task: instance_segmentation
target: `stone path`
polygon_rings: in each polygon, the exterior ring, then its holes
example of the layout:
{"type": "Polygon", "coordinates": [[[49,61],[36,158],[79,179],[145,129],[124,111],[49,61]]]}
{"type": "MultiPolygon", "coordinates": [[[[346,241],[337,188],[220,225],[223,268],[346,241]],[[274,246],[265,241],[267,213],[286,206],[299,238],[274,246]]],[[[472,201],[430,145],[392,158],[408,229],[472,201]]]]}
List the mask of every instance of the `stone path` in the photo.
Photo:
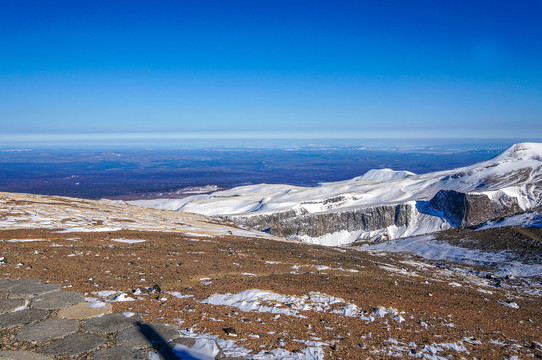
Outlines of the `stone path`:
{"type": "Polygon", "coordinates": [[[106,360],[211,359],[231,360],[240,358],[226,357],[215,341],[205,339],[203,343],[193,338],[180,336],[177,326],[160,323],[145,323],[139,314],[131,313],[113,313],[110,304],[93,305],[85,300],[83,294],[61,290],[61,286],[56,284],[44,284],[39,280],[27,279],[0,280],[0,332],[5,336],[9,336],[10,341],[6,349],[0,349],[0,360],[9,359],[17,360],[74,359],[106,360]]]}

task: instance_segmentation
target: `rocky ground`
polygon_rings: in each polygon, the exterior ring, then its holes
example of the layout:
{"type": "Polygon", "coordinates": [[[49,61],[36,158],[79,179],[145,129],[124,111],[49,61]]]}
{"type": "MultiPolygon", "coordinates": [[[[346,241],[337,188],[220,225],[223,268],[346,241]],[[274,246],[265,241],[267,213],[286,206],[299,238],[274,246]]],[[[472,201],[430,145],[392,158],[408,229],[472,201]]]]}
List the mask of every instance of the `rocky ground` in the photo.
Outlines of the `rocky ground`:
{"type": "MultiPolygon", "coordinates": [[[[425,358],[509,359],[542,358],[542,321],[540,288],[529,286],[520,279],[495,278],[486,268],[425,260],[410,255],[369,252],[354,248],[333,248],[265,239],[234,230],[209,233],[180,229],[167,231],[136,229],[90,231],[91,225],[81,231],[48,225],[22,228],[4,226],[0,233],[0,274],[2,279],[39,279],[46,284],[60,284],[62,291],[82,293],[87,302],[109,308],[116,313],[132,313],[145,324],[161,323],[175,325],[178,337],[213,341],[224,355],[250,358],[349,359],[412,357],[425,358]]],[[[118,332],[90,331],[85,327],[89,320],[78,320],[75,332],[52,339],[42,340],[19,335],[31,332],[25,324],[2,326],[2,316],[13,316],[8,307],[0,317],[0,349],[36,351],[58,359],[92,359],[107,349],[119,345],[118,332]],[[83,335],[97,339],[95,346],[77,354],[49,353],[55,342],[83,335]]],[[[47,310],[46,316],[34,320],[33,326],[44,326],[58,315],[58,310],[47,310]]],[[[159,345],[147,344],[145,350],[161,354],[159,345]]],[[[0,289],[5,302],[18,296],[0,289]]],[[[8,211],[24,211],[25,207],[15,206],[8,211]]],[[[8,213],[0,220],[14,222],[8,213]]],[[[98,219],[99,209],[94,209],[93,217],[98,219]]],[[[33,301],[26,303],[32,310],[33,301]]]]}
{"type": "Polygon", "coordinates": [[[215,341],[196,339],[179,335],[176,325],[157,323],[145,323],[139,314],[133,312],[113,313],[110,304],[85,301],[83,293],[63,291],[59,284],[45,284],[36,279],[0,280],[0,292],[7,297],[0,299],[0,328],[4,334],[3,345],[4,350],[0,351],[0,359],[35,360],[44,360],[56,358],[90,358],[94,360],[119,359],[137,359],[162,358],[171,359],[197,357],[203,358],[234,359],[223,354],[215,341]]]}
{"type": "Polygon", "coordinates": [[[542,262],[542,228],[538,227],[527,228],[519,226],[505,227],[475,231],[468,229],[452,229],[440,232],[435,234],[436,239],[467,248],[485,251],[498,252],[504,251],[511,252],[519,259],[526,261],[531,261],[542,262]]]}

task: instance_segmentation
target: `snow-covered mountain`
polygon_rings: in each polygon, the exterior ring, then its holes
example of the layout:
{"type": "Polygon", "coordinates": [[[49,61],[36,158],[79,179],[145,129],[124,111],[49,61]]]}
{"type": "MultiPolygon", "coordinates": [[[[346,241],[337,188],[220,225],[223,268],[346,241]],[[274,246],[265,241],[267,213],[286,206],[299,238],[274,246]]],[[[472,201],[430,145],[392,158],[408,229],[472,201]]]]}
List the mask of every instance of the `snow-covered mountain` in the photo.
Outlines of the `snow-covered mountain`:
{"type": "Polygon", "coordinates": [[[225,217],[256,229],[292,239],[327,245],[346,244],[365,239],[370,240],[397,238],[434,232],[452,227],[473,226],[525,212],[542,210],[542,143],[520,143],[512,146],[492,159],[469,166],[450,170],[417,175],[406,171],[394,171],[389,169],[371,170],[362,176],[349,180],[319,184],[314,187],[263,184],[238,187],[224,191],[178,199],[141,200],[130,203],[141,206],[225,217]]]}

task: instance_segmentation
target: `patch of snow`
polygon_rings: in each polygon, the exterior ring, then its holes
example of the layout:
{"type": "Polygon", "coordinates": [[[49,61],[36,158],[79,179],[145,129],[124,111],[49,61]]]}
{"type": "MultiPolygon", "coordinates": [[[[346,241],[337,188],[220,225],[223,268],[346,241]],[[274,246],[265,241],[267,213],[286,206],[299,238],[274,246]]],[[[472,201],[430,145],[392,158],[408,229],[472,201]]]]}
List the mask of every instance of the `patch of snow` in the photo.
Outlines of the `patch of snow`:
{"type": "Polygon", "coordinates": [[[512,226],[535,227],[542,227],[542,213],[538,212],[532,213],[526,213],[512,216],[502,220],[498,221],[491,221],[486,223],[482,226],[476,230],[483,230],[502,227],[507,226],[512,226]]]}
{"type": "Polygon", "coordinates": [[[504,253],[486,252],[464,248],[441,241],[437,241],[433,236],[428,235],[388,241],[372,245],[363,244],[358,248],[363,251],[384,252],[401,252],[412,253],[427,259],[434,260],[444,260],[467,264],[496,266],[497,270],[496,274],[500,276],[521,276],[526,277],[542,275],[542,264],[528,264],[517,261],[512,261],[509,254],[504,253]]]}
{"type": "Polygon", "coordinates": [[[518,304],[516,302],[510,301],[499,301],[499,303],[506,306],[511,308],[518,309],[520,308],[518,304]]]}
{"type": "Polygon", "coordinates": [[[106,232],[119,231],[124,229],[120,227],[101,227],[95,226],[97,227],[86,228],[88,227],[69,227],[62,230],[58,231],[58,233],[63,233],[82,232],[106,232]]]}
{"type": "Polygon", "coordinates": [[[216,355],[219,353],[219,349],[215,341],[206,339],[198,338],[192,347],[188,347],[184,345],[180,344],[175,345],[172,350],[175,355],[181,359],[189,359],[210,360],[214,360],[216,355]]]}
{"type": "Polygon", "coordinates": [[[92,308],[97,309],[106,307],[106,303],[101,301],[95,300],[92,301],[88,303],[88,308],[92,308]]]}
{"type": "Polygon", "coordinates": [[[139,243],[145,242],[147,240],[137,239],[124,239],[120,238],[118,239],[111,239],[111,241],[122,243],[126,243],[130,244],[139,243]]]}
{"type": "Polygon", "coordinates": [[[494,345],[501,346],[507,346],[507,343],[503,342],[503,341],[491,339],[492,340],[489,340],[490,343],[494,345]]]}
{"type": "Polygon", "coordinates": [[[107,299],[108,302],[122,302],[135,301],[135,299],[130,297],[125,293],[121,293],[118,295],[107,299]]]}
{"type": "Polygon", "coordinates": [[[350,232],[346,230],[342,230],[340,231],[326,234],[319,237],[312,237],[305,235],[301,235],[297,236],[297,239],[303,242],[311,244],[331,246],[337,246],[350,244],[356,241],[360,237],[363,232],[359,231],[350,232]]]}
{"type": "Polygon", "coordinates": [[[391,169],[386,168],[384,169],[374,169],[367,171],[363,176],[352,179],[355,181],[377,181],[379,182],[406,178],[417,174],[407,171],[395,171],[391,169]]]}
{"type": "MultiPolygon", "coordinates": [[[[244,312],[256,311],[304,318],[303,311],[307,311],[326,312],[349,317],[356,317],[366,321],[374,321],[374,317],[361,311],[355,304],[345,302],[343,299],[334,297],[317,292],[311,292],[302,296],[286,295],[278,294],[273,292],[255,289],[251,289],[235,294],[214,294],[203,300],[201,303],[213,305],[222,305],[235,307],[244,312]]],[[[390,308],[379,307],[374,310],[376,316],[383,317],[390,314],[396,321],[401,322],[405,320],[399,314],[397,310],[390,308]]]]}
{"type": "Polygon", "coordinates": [[[171,292],[166,292],[168,293],[175,297],[179,299],[190,298],[194,296],[195,295],[184,295],[179,292],[175,291],[171,292]]]}
{"type": "Polygon", "coordinates": [[[494,293],[491,291],[480,288],[479,288],[476,290],[482,293],[488,294],[490,295],[494,293]]]}
{"type": "Polygon", "coordinates": [[[183,232],[183,235],[187,236],[204,237],[213,237],[213,235],[203,233],[187,232],[183,232]]]}
{"type": "Polygon", "coordinates": [[[112,296],[118,293],[118,291],[110,290],[105,290],[103,291],[99,291],[93,292],[91,293],[100,296],[98,297],[104,298],[112,296]]]}
{"type": "Polygon", "coordinates": [[[25,303],[22,305],[12,310],[12,312],[14,312],[24,310],[28,308],[30,303],[30,301],[29,300],[25,300],[25,303]]]}
{"type": "Polygon", "coordinates": [[[11,239],[9,240],[5,240],[6,242],[15,243],[33,242],[45,241],[49,241],[50,240],[42,239],[11,239]]]}
{"type": "Polygon", "coordinates": [[[459,352],[466,352],[467,350],[465,346],[461,343],[439,343],[438,345],[443,348],[454,351],[459,352]]]}

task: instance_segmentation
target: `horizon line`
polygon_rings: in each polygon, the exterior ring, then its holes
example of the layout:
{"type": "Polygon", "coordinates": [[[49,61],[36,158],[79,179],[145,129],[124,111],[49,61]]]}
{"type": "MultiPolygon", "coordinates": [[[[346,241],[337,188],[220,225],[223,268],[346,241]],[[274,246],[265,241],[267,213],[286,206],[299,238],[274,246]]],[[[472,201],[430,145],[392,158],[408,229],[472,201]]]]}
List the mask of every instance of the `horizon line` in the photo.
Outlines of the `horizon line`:
{"type": "Polygon", "coordinates": [[[215,132],[194,131],[190,132],[151,132],[147,133],[139,132],[69,133],[8,133],[0,134],[0,141],[9,143],[18,142],[92,141],[119,140],[146,140],[150,141],[157,140],[274,140],[360,140],[470,140],[478,139],[489,140],[504,140],[523,139],[542,140],[542,137],[510,136],[506,137],[485,135],[479,136],[470,136],[447,134],[447,136],[426,134],[422,135],[414,135],[403,132],[353,132],[339,131],[323,133],[319,132],[295,131],[287,133],[283,132],[256,132],[252,131],[240,132],[215,132]]]}

